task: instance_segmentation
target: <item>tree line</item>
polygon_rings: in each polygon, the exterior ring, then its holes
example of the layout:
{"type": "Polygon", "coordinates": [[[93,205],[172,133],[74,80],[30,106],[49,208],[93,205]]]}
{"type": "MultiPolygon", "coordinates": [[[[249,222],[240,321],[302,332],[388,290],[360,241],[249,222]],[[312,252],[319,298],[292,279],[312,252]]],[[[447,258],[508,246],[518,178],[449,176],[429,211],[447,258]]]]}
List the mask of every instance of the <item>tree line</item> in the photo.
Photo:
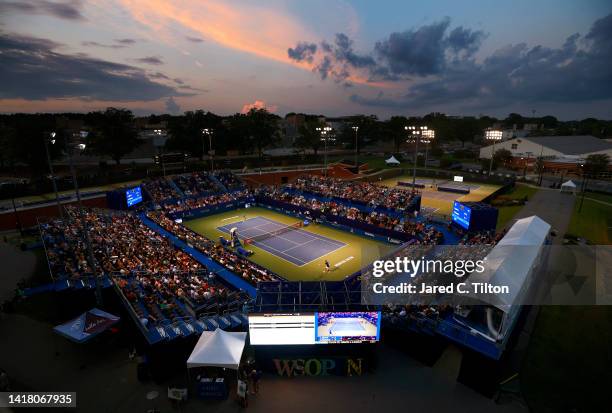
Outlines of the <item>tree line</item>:
{"type": "MultiPolygon", "coordinates": [[[[0,115],[0,169],[12,168],[16,163],[28,165],[34,172],[46,170],[46,157],[44,139],[49,139],[50,132],[56,132],[55,144],[48,145],[51,158],[57,159],[73,148],[65,148],[65,142],[71,142],[70,121],[81,121],[88,132],[85,153],[109,157],[117,163],[141,144],[134,114],[126,109],[108,108],[104,110],[85,113],[37,114],[22,114],[0,115]]],[[[435,143],[451,141],[472,142],[482,136],[484,130],[495,125],[505,128],[521,128],[526,124],[541,125],[533,134],[539,135],[581,135],[586,134],[602,137],[612,136],[612,122],[590,118],[577,121],[559,121],[554,116],[526,117],[513,113],[502,119],[487,116],[473,117],[453,117],[438,113],[432,113],[422,117],[393,116],[385,121],[371,115],[344,116],[341,129],[329,132],[334,138],[333,143],[349,149],[362,149],[380,142],[392,142],[395,152],[399,151],[401,145],[406,139],[405,125],[425,126],[436,131],[435,143]]],[[[201,159],[207,154],[211,146],[218,153],[225,153],[230,150],[242,153],[255,153],[261,156],[264,149],[278,144],[282,136],[282,118],[263,109],[253,109],[248,112],[225,116],[202,110],[188,111],[181,115],[149,115],[147,120],[150,125],[166,121],[168,137],[164,150],[170,152],[183,152],[201,159]]],[[[326,126],[323,115],[300,114],[304,120],[296,132],[294,147],[319,152],[324,144],[319,129],[326,126]]]]}

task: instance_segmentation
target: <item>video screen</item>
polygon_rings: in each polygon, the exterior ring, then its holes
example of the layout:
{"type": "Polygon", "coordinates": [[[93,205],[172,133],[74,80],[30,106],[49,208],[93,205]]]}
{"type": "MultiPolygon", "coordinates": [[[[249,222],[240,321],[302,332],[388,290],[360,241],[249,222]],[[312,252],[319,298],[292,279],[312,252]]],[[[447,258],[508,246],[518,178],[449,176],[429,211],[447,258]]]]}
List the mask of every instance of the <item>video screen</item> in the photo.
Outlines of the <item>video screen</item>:
{"type": "Polygon", "coordinates": [[[469,230],[471,212],[471,208],[455,200],[453,204],[453,209],[451,217],[453,222],[455,222],[463,228],[469,230]]]}
{"type": "Polygon", "coordinates": [[[143,201],[141,187],[139,186],[133,188],[129,189],[126,190],[126,196],[127,206],[128,208],[139,203],[143,201]]]}
{"type": "Polygon", "coordinates": [[[248,318],[249,322],[249,331],[250,343],[253,345],[298,345],[315,344],[315,315],[312,313],[305,314],[297,313],[291,314],[249,314],[248,318]]]}
{"type": "Polygon", "coordinates": [[[375,342],[379,340],[380,334],[380,324],[381,316],[380,312],[320,312],[316,314],[316,336],[315,341],[320,344],[333,343],[350,343],[375,342]]]}

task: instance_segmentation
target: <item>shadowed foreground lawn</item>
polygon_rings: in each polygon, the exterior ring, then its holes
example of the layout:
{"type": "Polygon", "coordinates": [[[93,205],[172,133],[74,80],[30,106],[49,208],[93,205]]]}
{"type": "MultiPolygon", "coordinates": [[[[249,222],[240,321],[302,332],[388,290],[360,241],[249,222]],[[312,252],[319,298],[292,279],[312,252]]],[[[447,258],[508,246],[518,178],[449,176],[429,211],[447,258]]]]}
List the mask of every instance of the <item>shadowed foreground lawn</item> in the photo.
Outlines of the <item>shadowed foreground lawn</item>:
{"type": "MultiPolygon", "coordinates": [[[[592,244],[601,245],[612,243],[610,235],[612,224],[612,206],[604,204],[585,198],[581,212],[578,213],[581,202],[579,196],[575,204],[573,213],[567,233],[589,240],[592,244]]],[[[612,197],[603,195],[586,193],[586,197],[595,198],[605,202],[612,202],[612,197]]]]}
{"type": "Polygon", "coordinates": [[[538,412],[576,412],[609,411],[610,384],[612,380],[612,306],[543,306],[540,310],[520,376],[523,394],[531,411],[538,412]]]}

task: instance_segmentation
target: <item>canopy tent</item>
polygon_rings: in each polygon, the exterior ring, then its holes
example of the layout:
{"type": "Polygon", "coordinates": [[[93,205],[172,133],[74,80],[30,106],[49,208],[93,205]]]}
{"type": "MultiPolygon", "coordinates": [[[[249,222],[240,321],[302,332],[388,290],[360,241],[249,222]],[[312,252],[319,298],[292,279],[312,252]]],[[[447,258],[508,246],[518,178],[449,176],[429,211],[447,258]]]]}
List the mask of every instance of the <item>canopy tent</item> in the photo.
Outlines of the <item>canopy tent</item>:
{"type": "Polygon", "coordinates": [[[93,308],[72,320],[54,327],[55,332],[69,339],[78,343],[82,343],[87,341],[111,327],[119,321],[120,317],[111,314],[96,308],[93,308]]]}
{"type": "Polygon", "coordinates": [[[187,368],[202,367],[210,366],[215,367],[229,368],[237,370],[241,359],[246,339],[246,332],[227,332],[217,328],[214,332],[204,330],[187,361],[187,368]]]}
{"type": "Polygon", "coordinates": [[[573,181],[569,180],[567,181],[561,185],[560,190],[562,192],[567,192],[575,194],[577,189],[576,185],[573,181]]]}
{"type": "Polygon", "coordinates": [[[507,233],[485,258],[485,271],[481,273],[475,272],[470,275],[469,283],[487,283],[493,286],[509,286],[509,294],[476,294],[471,287],[469,296],[495,308],[503,313],[502,329],[498,332],[501,337],[505,337],[516,319],[520,310],[520,306],[529,293],[529,289],[533,283],[539,265],[544,258],[542,251],[547,239],[551,226],[537,216],[533,216],[517,220],[507,233]]]}
{"type": "Polygon", "coordinates": [[[395,158],[396,157],[392,155],[391,157],[385,160],[385,163],[388,165],[398,165],[401,163],[395,158]]]}

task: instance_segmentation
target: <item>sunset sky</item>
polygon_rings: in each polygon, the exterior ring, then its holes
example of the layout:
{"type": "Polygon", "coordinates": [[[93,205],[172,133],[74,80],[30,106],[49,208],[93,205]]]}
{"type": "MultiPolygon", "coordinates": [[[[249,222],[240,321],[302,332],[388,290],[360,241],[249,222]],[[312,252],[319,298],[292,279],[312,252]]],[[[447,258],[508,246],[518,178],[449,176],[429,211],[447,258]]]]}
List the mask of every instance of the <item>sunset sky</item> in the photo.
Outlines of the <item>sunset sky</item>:
{"type": "Polygon", "coordinates": [[[131,108],[136,114],[175,113],[199,108],[226,115],[262,105],[280,115],[293,111],[331,115],[373,113],[384,119],[394,114],[421,115],[437,110],[452,115],[506,115],[511,112],[557,115],[560,119],[576,119],[590,116],[611,119],[612,111],[612,3],[605,0],[453,0],[369,1],[309,0],[227,1],[187,0],[0,0],[0,112],[85,111],[112,106],[131,108]]]}

